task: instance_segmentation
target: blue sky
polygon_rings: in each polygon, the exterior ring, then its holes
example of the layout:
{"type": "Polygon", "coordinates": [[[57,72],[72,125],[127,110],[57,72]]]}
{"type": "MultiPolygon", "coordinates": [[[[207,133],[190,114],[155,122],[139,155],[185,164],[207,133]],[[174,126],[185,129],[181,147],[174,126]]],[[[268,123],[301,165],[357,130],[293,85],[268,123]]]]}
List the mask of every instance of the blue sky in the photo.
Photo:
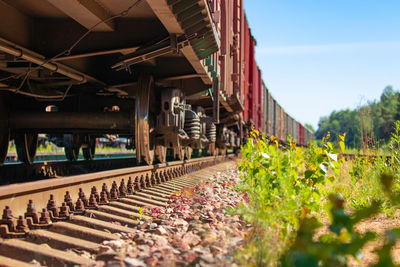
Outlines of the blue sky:
{"type": "Polygon", "coordinates": [[[252,34],[257,39],[256,58],[266,84],[272,94],[288,113],[303,123],[311,123],[316,130],[320,116],[328,116],[334,110],[353,108],[379,98],[386,85],[392,85],[397,91],[400,87],[400,1],[344,0],[244,0],[245,10],[252,34]]]}

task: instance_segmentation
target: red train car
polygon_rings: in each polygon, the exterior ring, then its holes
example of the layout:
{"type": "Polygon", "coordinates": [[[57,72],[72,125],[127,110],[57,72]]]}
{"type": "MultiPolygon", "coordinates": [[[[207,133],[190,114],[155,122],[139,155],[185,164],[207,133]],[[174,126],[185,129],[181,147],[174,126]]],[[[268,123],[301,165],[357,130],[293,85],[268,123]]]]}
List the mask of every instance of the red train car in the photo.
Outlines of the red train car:
{"type": "Polygon", "coordinates": [[[218,59],[216,69],[218,70],[216,77],[219,90],[219,117],[220,121],[219,130],[217,136],[217,145],[221,147],[233,147],[235,142],[236,148],[243,136],[243,115],[248,116],[242,112],[248,108],[244,106],[245,90],[244,92],[246,78],[243,64],[244,60],[244,53],[245,49],[244,44],[245,37],[243,32],[245,28],[244,25],[245,20],[243,6],[243,0],[234,1],[226,0],[215,0],[211,2],[214,18],[220,38],[220,50],[216,54],[218,59]],[[221,138],[225,136],[230,136],[226,138],[221,138]]]}
{"type": "Polygon", "coordinates": [[[300,122],[298,125],[298,132],[299,130],[298,138],[299,136],[298,144],[302,146],[305,146],[306,145],[305,136],[305,128],[300,122]]]}
{"type": "Polygon", "coordinates": [[[251,74],[252,62],[251,63],[252,56],[251,51],[254,51],[254,49],[251,49],[253,43],[251,33],[248,24],[247,17],[244,22],[245,26],[244,35],[244,46],[245,50],[244,55],[244,63],[245,67],[244,71],[245,77],[245,85],[244,90],[245,100],[244,98],[245,103],[244,120],[247,127],[254,122],[252,120],[253,116],[253,111],[252,106],[253,100],[252,87],[251,83],[253,78],[251,74]]]}
{"type": "MultiPolygon", "coordinates": [[[[235,101],[242,103],[244,94],[240,91],[241,84],[244,80],[244,75],[241,70],[242,54],[244,50],[242,47],[241,31],[243,27],[241,27],[244,14],[242,6],[242,1],[235,1],[219,0],[221,1],[216,1],[219,6],[221,16],[219,26],[221,42],[221,47],[219,52],[220,58],[220,87],[222,92],[228,99],[229,104],[231,104],[235,101]]],[[[234,110],[234,112],[239,111],[243,111],[241,110],[234,110]]]]}
{"type": "Polygon", "coordinates": [[[251,34],[250,29],[248,25],[247,19],[245,19],[244,26],[245,27],[244,32],[245,32],[244,37],[244,67],[245,81],[244,85],[245,105],[244,119],[247,129],[249,129],[251,124],[256,130],[264,131],[263,96],[263,83],[261,70],[258,68],[257,63],[255,57],[255,50],[256,42],[255,38],[251,34]]]}

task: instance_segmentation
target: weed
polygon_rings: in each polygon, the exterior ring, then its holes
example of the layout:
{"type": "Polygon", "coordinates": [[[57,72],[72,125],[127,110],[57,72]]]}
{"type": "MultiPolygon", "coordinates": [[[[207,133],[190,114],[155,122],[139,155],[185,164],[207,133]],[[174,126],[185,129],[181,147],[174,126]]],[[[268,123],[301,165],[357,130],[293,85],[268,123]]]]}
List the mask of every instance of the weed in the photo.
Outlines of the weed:
{"type": "MultiPolygon", "coordinates": [[[[388,160],[379,153],[380,149],[367,150],[374,157],[358,157],[352,162],[345,161],[341,154],[346,151],[345,142],[345,135],[338,136],[337,148],[331,141],[329,135],[322,139],[321,146],[312,143],[306,148],[299,148],[290,139],[286,151],[279,148],[275,138],[269,139],[255,131],[251,131],[251,137],[242,148],[242,159],[238,167],[242,173],[242,182],[235,187],[247,196],[247,200],[233,211],[253,225],[253,230],[247,238],[248,242],[238,255],[243,262],[251,266],[274,266],[279,261],[282,266],[346,266],[349,255],[357,259],[361,257],[360,251],[366,242],[376,237],[375,233],[360,234],[354,231],[354,227],[359,221],[382,211],[389,215],[393,214],[400,202],[400,122],[396,122],[390,143],[391,156],[388,160]],[[315,230],[322,225],[318,220],[328,216],[332,219],[329,225],[330,232],[315,240],[315,230]],[[323,206],[328,207],[326,215],[323,206]]],[[[389,256],[391,247],[400,234],[400,229],[386,232],[384,246],[378,250],[379,260],[376,266],[394,266],[389,256]]]]}
{"type": "Polygon", "coordinates": [[[277,261],[277,252],[282,253],[286,245],[292,242],[294,238],[293,234],[298,227],[298,218],[309,213],[319,213],[322,207],[321,198],[321,189],[328,174],[328,168],[337,169],[337,155],[333,153],[334,148],[332,143],[324,141],[324,147],[320,148],[315,146],[305,151],[289,139],[289,149],[284,151],[279,148],[275,138],[268,139],[264,136],[259,136],[257,131],[252,131],[252,137],[242,148],[243,159],[239,166],[242,173],[242,182],[237,185],[237,189],[247,194],[249,200],[235,210],[254,226],[247,249],[247,254],[243,256],[253,260],[252,265],[265,265],[269,262],[277,261]],[[271,234],[273,228],[278,234],[271,234]]]}

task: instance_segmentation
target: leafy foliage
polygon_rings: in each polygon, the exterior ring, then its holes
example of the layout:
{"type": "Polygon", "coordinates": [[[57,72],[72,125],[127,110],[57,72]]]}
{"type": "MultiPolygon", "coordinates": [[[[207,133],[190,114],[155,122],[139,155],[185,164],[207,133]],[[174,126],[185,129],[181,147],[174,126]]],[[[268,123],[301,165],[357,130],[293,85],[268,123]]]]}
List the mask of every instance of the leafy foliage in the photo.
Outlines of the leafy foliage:
{"type": "Polygon", "coordinates": [[[331,132],[332,141],[335,141],[340,134],[347,133],[346,146],[354,148],[360,148],[363,146],[363,142],[368,142],[372,139],[376,139],[382,143],[387,143],[390,139],[390,135],[394,121],[400,119],[400,91],[394,91],[391,86],[387,86],[383,91],[379,101],[370,102],[354,110],[346,109],[347,110],[334,111],[328,116],[320,119],[315,136],[318,139],[322,139],[329,132],[331,132]]]}
{"type": "Polygon", "coordinates": [[[237,212],[254,226],[252,247],[246,248],[250,253],[249,259],[253,259],[253,265],[265,265],[270,262],[278,255],[275,250],[271,250],[270,244],[283,251],[284,247],[291,242],[295,236],[293,234],[298,227],[298,218],[309,213],[319,213],[322,207],[321,198],[321,187],[328,176],[328,168],[337,168],[337,157],[333,152],[333,144],[329,142],[325,143],[323,148],[314,147],[306,151],[296,146],[295,142],[289,141],[289,148],[285,151],[281,150],[275,138],[268,139],[264,136],[259,136],[258,131],[253,131],[252,136],[242,149],[243,159],[238,168],[243,172],[242,181],[238,186],[238,190],[246,193],[249,201],[238,208],[237,212]],[[278,235],[273,235],[269,229],[277,230],[278,235]]]}
{"type": "MultiPolygon", "coordinates": [[[[282,150],[273,136],[270,140],[256,131],[251,132],[251,137],[242,149],[243,158],[239,166],[243,174],[242,181],[236,188],[247,195],[248,200],[235,210],[253,226],[253,231],[240,255],[242,261],[251,266],[344,266],[348,266],[349,256],[359,260],[362,256],[361,250],[367,242],[375,239],[378,235],[372,232],[360,233],[354,230],[357,223],[383,211],[389,213],[394,211],[400,204],[400,180],[399,176],[400,144],[400,122],[396,122],[390,141],[391,159],[377,155],[373,158],[357,158],[352,162],[345,161],[340,154],[346,150],[346,135],[338,135],[336,148],[330,141],[330,133],[322,139],[322,148],[313,143],[307,148],[296,147],[295,142],[289,141],[287,148],[282,150]],[[327,233],[318,236],[316,230],[324,225],[318,220],[328,217],[331,223],[325,225],[327,233]],[[325,217],[323,206],[327,212],[325,217]]],[[[375,266],[394,266],[389,252],[400,236],[400,229],[392,229],[385,232],[384,245],[376,251],[379,258],[375,266]]]]}
{"type": "Polygon", "coordinates": [[[368,218],[379,211],[379,203],[374,203],[369,207],[358,211],[351,215],[344,212],[344,201],[340,195],[330,195],[330,202],[331,206],[330,211],[331,219],[331,223],[329,227],[330,232],[319,237],[317,241],[313,240],[316,229],[323,225],[314,217],[310,218],[306,217],[302,219],[297,234],[296,240],[281,258],[280,262],[282,266],[335,266],[347,266],[347,259],[349,255],[355,258],[361,258],[360,250],[367,242],[373,240],[377,234],[370,232],[361,234],[354,231],[354,226],[363,219],[368,218]]]}

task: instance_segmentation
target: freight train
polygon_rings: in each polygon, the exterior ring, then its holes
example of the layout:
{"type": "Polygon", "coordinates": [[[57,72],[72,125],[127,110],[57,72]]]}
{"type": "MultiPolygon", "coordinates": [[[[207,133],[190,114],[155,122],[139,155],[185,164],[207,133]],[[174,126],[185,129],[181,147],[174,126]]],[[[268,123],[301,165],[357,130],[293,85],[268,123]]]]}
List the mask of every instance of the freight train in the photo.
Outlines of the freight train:
{"type": "Polygon", "coordinates": [[[290,134],[303,146],[312,138],[312,134],[283,110],[264,84],[255,59],[255,40],[252,35],[243,9],[243,0],[34,0],[0,0],[0,164],[5,160],[10,140],[15,140],[19,161],[29,164],[34,160],[39,133],[46,133],[57,139],[57,144],[64,147],[66,156],[71,161],[77,160],[81,148],[86,159],[94,159],[96,138],[109,134],[116,134],[128,140],[127,147],[136,149],[137,164],[151,164],[156,161],[164,162],[168,159],[189,159],[194,152],[213,155],[226,153],[227,149],[238,149],[248,134],[251,126],[284,142],[290,134]]]}

